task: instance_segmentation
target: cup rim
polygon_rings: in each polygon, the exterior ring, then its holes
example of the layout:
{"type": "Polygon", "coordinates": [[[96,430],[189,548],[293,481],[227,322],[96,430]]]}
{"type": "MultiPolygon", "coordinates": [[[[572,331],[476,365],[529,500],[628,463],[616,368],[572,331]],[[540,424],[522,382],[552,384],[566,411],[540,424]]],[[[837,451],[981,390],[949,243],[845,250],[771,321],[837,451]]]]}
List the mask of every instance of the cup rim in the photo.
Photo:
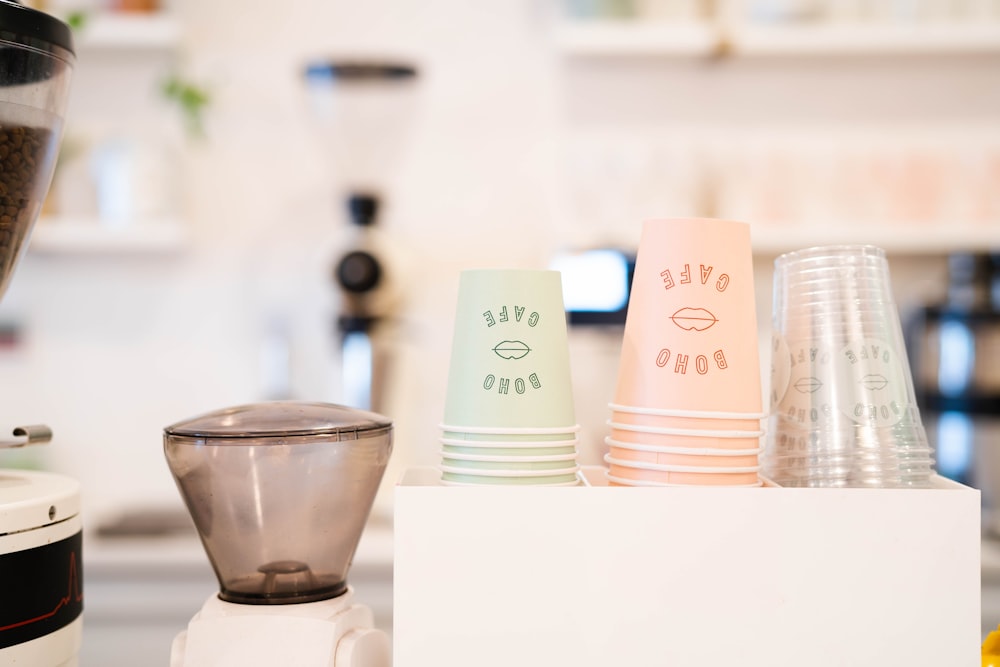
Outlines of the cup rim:
{"type": "Polygon", "coordinates": [[[755,484],[718,484],[714,485],[670,483],[645,480],[631,480],[612,475],[609,470],[605,470],[605,474],[607,481],[612,481],[623,486],[640,487],[692,487],[703,488],[718,487],[741,488],[754,488],[763,487],[763,480],[759,479],[755,484]]]}
{"type": "Polygon", "coordinates": [[[536,470],[514,470],[492,469],[477,469],[457,468],[450,466],[440,465],[439,469],[444,473],[463,475],[469,475],[483,477],[538,477],[561,476],[575,475],[579,469],[578,465],[568,468],[536,470]]]}
{"type": "Polygon", "coordinates": [[[579,442],[578,437],[571,440],[533,441],[470,441],[452,438],[442,438],[438,439],[442,444],[459,447],[469,447],[490,448],[494,449],[503,448],[530,449],[538,449],[554,447],[562,448],[569,447],[575,447],[579,442]]]}
{"type": "Polygon", "coordinates": [[[689,455],[696,456],[744,456],[759,455],[763,453],[764,447],[750,449],[695,448],[651,445],[644,443],[630,443],[614,439],[610,436],[606,436],[604,441],[607,445],[622,449],[653,453],[689,455]]]}
{"type": "Polygon", "coordinates": [[[605,463],[619,467],[658,472],[692,473],[699,474],[740,474],[759,473],[762,468],[762,465],[750,466],[713,467],[707,466],[689,466],[669,464],[658,464],[623,460],[614,458],[608,453],[603,458],[605,463]]]}
{"type": "Polygon", "coordinates": [[[874,244],[829,244],[831,245],[811,246],[783,253],[775,259],[775,264],[781,263],[785,265],[800,261],[819,260],[837,257],[845,257],[868,258],[879,260],[886,259],[886,253],[884,249],[874,244]]]}
{"type": "Polygon", "coordinates": [[[439,427],[443,432],[497,435],[549,435],[575,433],[581,430],[580,424],[562,427],[495,427],[473,426],[462,426],[440,423],[439,427]]]}
{"type": "Polygon", "coordinates": [[[753,431],[727,430],[701,429],[685,429],[670,427],[657,427],[625,424],[609,420],[605,421],[612,429],[654,434],[699,437],[728,438],[759,438],[765,434],[765,430],[753,431]]]}
{"type": "Polygon", "coordinates": [[[472,487],[509,488],[522,489],[526,487],[560,487],[583,486],[579,479],[569,482],[544,483],[536,484],[497,484],[483,483],[461,482],[456,482],[448,480],[440,479],[439,482],[442,486],[455,487],[472,487]]]}
{"type": "Polygon", "coordinates": [[[728,420],[745,420],[762,419],[768,416],[766,412],[755,412],[747,413],[723,411],[711,411],[687,410],[664,408],[655,408],[620,404],[612,402],[607,405],[611,410],[624,413],[644,415],[687,418],[728,420]]]}
{"type": "Polygon", "coordinates": [[[477,462],[504,462],[527,463],[539,463],[565,461],[576,460],[577,453],[552,455],[526,456],[484,455],[452,453],[441,451],[441,458],[447,460],[477,462]]]}

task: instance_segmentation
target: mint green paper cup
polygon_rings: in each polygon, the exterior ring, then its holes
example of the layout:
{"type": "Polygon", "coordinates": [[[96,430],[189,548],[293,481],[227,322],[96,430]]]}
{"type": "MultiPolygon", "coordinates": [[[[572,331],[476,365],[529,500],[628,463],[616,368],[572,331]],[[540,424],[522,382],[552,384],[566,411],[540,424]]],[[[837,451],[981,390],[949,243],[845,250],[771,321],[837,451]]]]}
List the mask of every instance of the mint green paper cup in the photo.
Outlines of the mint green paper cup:
{"type": "Polygon", "coordinates": [[[544,470],[557,470],[564,471],[572,461],[537,461],[533,462],[523,461],[509,461],[505,462],[495,461],[475,461],[450,459],[443,455],[442,464],[448,468],[467,469],[471,475],[478,471],[492,470],[518,472],[534,472],[544,470]]]}
{"type": "Polygon", "coordinates": [[[576,441],[579,426],[568,427],[539,432],[533,432],[529,429],[504,431],[500,429],[486,429],[474,431],[448,430],[452,428],[462,428],[443,425],[443,439],[451,439],[476,442],[504,442],[515,443],[529,443],[555,441],[576,441]]]}
{"type": "Polygon", "coordinates": [[[578,481],[576,475],[559,475],[532,477],[492,477],[469,474],[458,474],[444,472],[441,480],[446,483],[465,485],[488,486],[541,486],[564,485],[575,485],[578,481]]]}
{"type": "MultiPolygon", "coordinates": [[[[464,270],[460,276],[444,413],[444,431],[458,433],[465,427],[515,431],[509,435],[513,438],[523,436],[522,429],[562,429],[569,433],[576,425],[571,383],[566,319],[560,272],[545,270],[464,270]]],[[[489,439],[506,434],[493,432],[489,439]]]]}
{"type": "Polygon", "coordinates": [[[446,444],[442,446],[442,452],[445,457],[449,454],[464,455],[503,456],[515,457],[534,456],[556,456],[577,454],[576,446],[562,447],[519,447],[515,448],[495,447],[466,447],[446,444]]]}

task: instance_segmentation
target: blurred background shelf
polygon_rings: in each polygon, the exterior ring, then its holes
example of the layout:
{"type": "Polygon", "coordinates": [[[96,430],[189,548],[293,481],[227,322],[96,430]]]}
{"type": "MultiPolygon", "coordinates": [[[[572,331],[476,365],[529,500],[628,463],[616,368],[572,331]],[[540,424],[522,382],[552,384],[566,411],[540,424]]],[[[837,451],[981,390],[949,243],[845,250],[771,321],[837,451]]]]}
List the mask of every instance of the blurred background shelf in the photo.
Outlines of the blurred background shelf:
{"type": "Polygon", "coordinates": [[[174,17],[165,13],[101,13],[87,16],[84,24],[77,32],[77,43],[80,48],[101,49],[125,49],[158,50],[174,48],[179,42],[181,33],[180,26],[174,17]]]}
{"type": "Polygon", "coordinates": [[[717,27],[706,22],[694,22],[676,23],[621,20],[567,21],[557,29],[555,39],[558,48],[565,54],[587,56],[637,55],[688,56],[710,55],[720,44],[720,33],[717,27]]]}
{"type": "Polygon", "coordinates": [[[952,22],[948,23],[856,24],[848,23],[764,25],[742,24],[729,28],[709,22],[664,22],[618,19],[564,21],[557,30],[556,43],[563,54],[583,56],[694,56],[725,55],[739,56],[802,55],[888,55],[905,56],[990,53],[1000,53],[1000,25],[952,22]]]}
{"type": "Polygon", "coordinates": [[[169,219],[139,221],[120,227],[109,226],[96,219],[58,218],[40,219],[33,230],[29,248],[31,252],[38,254],[160,254],[179,252],[186,247],[187,239],[181,221],[169,219]]]}
{"type": "Polygon", "coordinates": [[[989,53],[1000,53],[1000,25],[951,23],[934,24],[924,23],[873,25],[843,24],[780,26],[743,26],[732,36],[735,53],[742,55],[933,55],[989,53]]]}
{"type": "Polygon", "coordinates": [[[942,253],[976,251],[989,252],[1000,246],[1000,225],[983,225],[975,228],[949,227],[939,224],[914,223],[910,225],[895,224],[884,226],[872,225],[864,227],[832,224],[828,227],[810,226],[799,226],[783,228],[754,226],[751,231],[753,247],[756,254],[776,254],[808,247],[845,244],[869,244],[881,247],[890,253],[914,255],[932,255],[942,253]]]}

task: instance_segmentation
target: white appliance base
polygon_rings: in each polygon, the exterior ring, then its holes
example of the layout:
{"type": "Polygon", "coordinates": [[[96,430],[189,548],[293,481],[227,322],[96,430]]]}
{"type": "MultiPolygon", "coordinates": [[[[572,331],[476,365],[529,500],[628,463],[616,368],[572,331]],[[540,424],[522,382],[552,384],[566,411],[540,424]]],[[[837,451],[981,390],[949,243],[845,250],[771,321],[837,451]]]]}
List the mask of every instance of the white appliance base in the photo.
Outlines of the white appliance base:
{"type": "Polygon", "coordinates": [[[312,603],[280,605],[248,605],[225,602],[213,595],[173,642],[170,667],[271,667],[284,664],[309,667],[391,667],[391,646],[387,635],[374,627],[372,612],[367,606],[352,603],[353,589],[346,593],[336,598],[312,603]]]}

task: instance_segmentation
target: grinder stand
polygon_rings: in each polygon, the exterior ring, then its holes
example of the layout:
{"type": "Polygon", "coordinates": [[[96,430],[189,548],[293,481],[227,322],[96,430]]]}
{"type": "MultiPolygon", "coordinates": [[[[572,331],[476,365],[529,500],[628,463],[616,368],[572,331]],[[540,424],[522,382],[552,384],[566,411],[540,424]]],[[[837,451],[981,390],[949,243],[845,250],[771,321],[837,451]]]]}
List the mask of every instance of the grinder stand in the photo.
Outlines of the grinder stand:
{"type": "Polygon", "coordinates": [[[282,605],[251,605],[226,602],[213,595],[173,642],[170,667],[273,667],[282,665],[309,667],[391,667],[391,644],[385,632],[374,628],[372,609],[352,602],[353,592],[349,587],[347,592],[335,598],[318,602],[282,605]]]}

